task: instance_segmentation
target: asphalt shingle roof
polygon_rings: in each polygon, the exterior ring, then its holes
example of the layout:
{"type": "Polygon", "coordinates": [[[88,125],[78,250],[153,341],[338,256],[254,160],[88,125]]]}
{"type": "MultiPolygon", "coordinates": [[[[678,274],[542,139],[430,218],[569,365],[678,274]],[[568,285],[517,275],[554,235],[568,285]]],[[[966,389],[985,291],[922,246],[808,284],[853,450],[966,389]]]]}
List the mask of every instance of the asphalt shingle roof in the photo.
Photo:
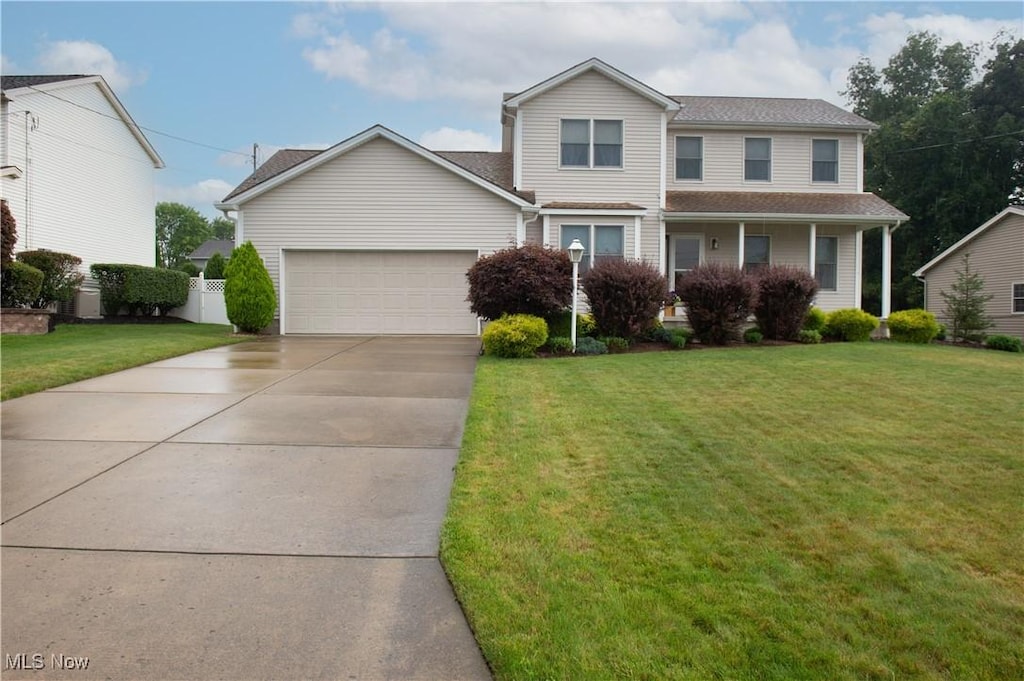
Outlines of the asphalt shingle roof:
{"type": "Polygon", "coordinates": [[[625,202],[573,202],[564,201],[560,202],[549,202],[540,207],[547,209],[595,210],[646,210],[646,208],[636,204],[625,202]]]}
{"type": "Polygon", "coordinates": [[[215,253],[220,253],[223,257],[228,258],[231,254],[234,247],[234,240],[221,240],[211,239],[204,242],[188,256],[191,259],[208,259],[215,253]]]}
{"type": "Polygon", "coordinates": [[[320,153],[323,150],[295,149],[280,149],[255,170],[256,171],[240,183],[224,200],[225,201],[248,190],[257,185],[278,175],[320,153]]]}
{"type": "Polygon", "coordinates": [[[682,106],[673,119],[673,123],[705,124],[709,125],[742,124],[870,129],[878,127],[866,119],[820,99],[731,97],[672,96],[682,106]]]}
{"type": "Polygon", "coordinates": [[[78,75],[5,75],[0,78],[0,89],[9,90],[33,86],[43,85],[58,82],[91,77],[90,75],[76,74],[78,75]]]}
{"type": "Polygon", "coordinates": [[[769,192],[684,191],[667,191],[666,196],[666,213],[695,213],[752,215],[837,216],[875,217],[893,220],[905,220],[909,217],[882,199],[870,193],[841,194],[837,193],[769,192]]]}

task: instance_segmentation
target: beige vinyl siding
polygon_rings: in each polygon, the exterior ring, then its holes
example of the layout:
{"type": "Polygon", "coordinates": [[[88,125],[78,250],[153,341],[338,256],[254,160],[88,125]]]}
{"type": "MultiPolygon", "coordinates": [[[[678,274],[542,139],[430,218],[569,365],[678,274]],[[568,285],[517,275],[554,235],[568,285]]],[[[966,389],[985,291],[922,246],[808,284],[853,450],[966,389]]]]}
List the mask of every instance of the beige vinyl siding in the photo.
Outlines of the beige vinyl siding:
{"type": "Polygon", "coordinates": [[[595,72],[587,72],[523,104],[521,110],[523,123],[522,188],[535,191],[538,204],[554,201],[575,201],[630,202],[643,206],[656,215],[659,208],[660,159],[663,109],[649,100],[595,72]],[[623,168],[607,169],[560,168],[560,123],[561,119],[606,119],[623,121],[623,168]]]}
{"type": "MultiPolygon", "coordinates": [[[[856,300],[856,230],[855,226],[833,225],[817,225],[817,236],[838,236],[837,291],[820,291],[814,303],[826,311],[849,307],[859,307],[860,301],[856,300]]],[[[791,265],[810,271],[809,249],[810,239],[809,225],[803,224],[760,224],[746,223],[745,230],[746,236],[769,235],[771,244],[770,263],[774,265],[791,265]]],[[[739,231],[737,223],[683,223],[671,222],[666,225],[667,234],[704,234],[704,261],[739,265],[738,256],[739,231]],[[712,238],[718,239],[718,249],[712,249],[712,238]]]]}
{"type": "Polygon", "coordinates": [[[1024,283],[1024,216],[1009,213],[1001,220],[949,255],[941,262],[925,272],[926,308],[945,323],[949,321],[944,314],[945,304],[940,291],[952,292],[952,286],[957,280],[957,271],[963,269],[963,255],[970,252],[970,266],[972,271],[980,274],[984,280],[986,294],[994,296],[986,305],[986,312],[996,325],[988,333],[1002,333],[1024,338],[1024,314],[1012,312],[1012,283],[1024,283]]]}
{"type": "Polygon", "coordinates": [[[825,132],[770,132],[753,129],[721,131],[694,128],[670,127],[667,135],[666,171],[667,189],[688,189],[712,191],[792,191],[849,193],[858,191],[857,164],[857,135],[851,133],[833,134],[825,132]],[[702,181],[675,180],[675,140],[676,136],[698,136],[703,138],[703,150],[704,160],[702,181]],[[772,182],[744,181],[744,139],[750,137],[766,137],[772,139],[772,182]],[[839,143],[839,183],[811,182],[812,144],[813,139],[837,139],[839,143]]]}
{"type": "Polygon", "coordinates": [[[4,181],[2,190],[18,226],[18,251],[46,248],[82,257],[81,271],[88,276],[89,266],[98,262],[155,265],[154,163],[95,83],[89,82],[51,90],[56,97],[36,91],[18,96],[8,104],[6,162],[23,170],[22,178],[4,181]],[[26,110],[33,112],[35,129],[26,130],[26,110]],[[29,143],[26,158],[26,133],[29,143]]]}
{"type": "Polygon", "coordinates": [[[387,140],[379,138],[366,143],[259,196],[242,206],[244,238],[252,241],[263,258],[275,284],[279,289],[279,259],[281,249],[304,250],[381,250],[414,251],[474,249],[486,253],[508,246],[516,236],[516,215],[519,209],[508,201],[387,140]]]}
{"type": "Polygon", "coordinates": [[[540,244],[543,242],[543,224],[542,220],[538,218],[525,224],[526,241],[528,242],[540,244]]]}

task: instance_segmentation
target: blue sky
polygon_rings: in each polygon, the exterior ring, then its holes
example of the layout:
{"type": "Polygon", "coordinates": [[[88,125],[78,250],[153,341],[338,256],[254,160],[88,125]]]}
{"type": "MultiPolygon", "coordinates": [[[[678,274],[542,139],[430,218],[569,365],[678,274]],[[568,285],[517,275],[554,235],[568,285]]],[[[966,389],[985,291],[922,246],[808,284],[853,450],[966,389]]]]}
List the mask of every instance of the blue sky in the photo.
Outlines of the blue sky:
{"type": "Polygon", "coordinates": [[[262,161],[280,147],[324,148],[379,122],[433,149],[496,149],[499,142],[499,109],[502,91],[518,91],[594,55],[669,94],[819,97],[840,104],[847,69],[863,54],[881,66],[912,31],[931,30],[944,40],[989,43],[999,30],[1024,37],[1024,2],[967,2],[547,3],[67,2],[4,2],[0,3],[0,43],[3,74],[96,73],[103,74],[139,125],[206,146],[146,132],[168,166],[157,173],[157,199],[184,202],[213,217],[213,205],[251,172],[251,145],[260,144],[262,161]]]}

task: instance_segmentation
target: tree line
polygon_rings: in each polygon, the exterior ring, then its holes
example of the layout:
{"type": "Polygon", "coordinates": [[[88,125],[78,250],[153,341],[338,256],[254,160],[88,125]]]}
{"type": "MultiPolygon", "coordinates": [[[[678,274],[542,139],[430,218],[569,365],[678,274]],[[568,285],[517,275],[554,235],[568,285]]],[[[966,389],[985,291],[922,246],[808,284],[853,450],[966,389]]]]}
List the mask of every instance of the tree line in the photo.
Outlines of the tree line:
{"type": "Polygon", "coordinates": [[[209,220],[195,209],[179,203],[169,202],[161,202],[156,205],[156,263],[158,267],[177,268],[185,263],[189,254],[209,239],[230,240],[234,239],[234,223],[223,216],[209,220]]]}

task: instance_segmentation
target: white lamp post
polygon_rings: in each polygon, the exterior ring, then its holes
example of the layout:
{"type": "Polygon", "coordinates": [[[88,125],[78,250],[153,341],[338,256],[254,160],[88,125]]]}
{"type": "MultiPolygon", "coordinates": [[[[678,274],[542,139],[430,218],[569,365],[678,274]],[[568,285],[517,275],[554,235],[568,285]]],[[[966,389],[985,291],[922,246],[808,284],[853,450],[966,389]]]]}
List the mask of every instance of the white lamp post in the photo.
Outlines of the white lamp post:
{"type": "Polygon", "coordinates": [[[578,273],[579,267],[585,248],[578,239],[574,239],[568,248],[569,257],[572,263],[572,303],[571,326],[571,338],[573,353],[576,353],[577,335],[578,293],[578,273]]]}

